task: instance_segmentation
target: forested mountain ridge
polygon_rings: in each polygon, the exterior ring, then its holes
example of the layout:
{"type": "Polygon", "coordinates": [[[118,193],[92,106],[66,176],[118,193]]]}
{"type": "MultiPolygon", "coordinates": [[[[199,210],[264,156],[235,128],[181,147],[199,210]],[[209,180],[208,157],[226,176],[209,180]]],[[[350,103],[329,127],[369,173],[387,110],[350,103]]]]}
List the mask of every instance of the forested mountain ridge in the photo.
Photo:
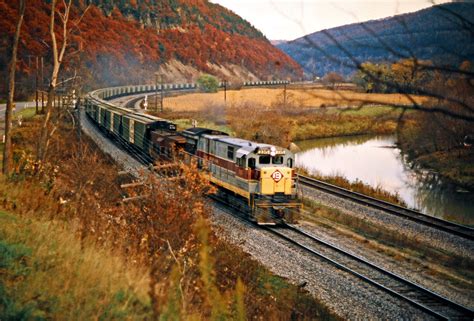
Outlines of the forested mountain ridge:
{"type": "Polygon", "coordinates": [[[323,76],[330,72],[336,72],[346,76],[351,75],[356,69],[356,65],[367,61],[376,62],[393,62],[407,58],[414,58],[433,61],[438,64],[457,66],[464,60],[474,61],[474,3],[451,3],[435,6],[412,13],[394,16],[389,18],[347,25],[313,33],[277,46],[302,65],[306,73],[313,76],[323,76]]]}
{"type": "Polygon", "coordinates": [[[252,38],[257,38],[264,39],[263,34],[248,22],[226,8],[214,3],[201,0],[191,0],[181,1],[177,0],[165,1],[155,1],[135,0],[129,1],[97,0],[88,1],[103,10],[106,15],[110,15],[115,8],[118,8],[125,17],[138,21],[142,24],[149,27],[153,27],[158,30],[163,30],[184,25],[195,25],[204,30],[208,24],[227,33],[232,34],[238,34],[252,38]]]}
{"type": "MultiPolygon", "coordinates": [[[[156,72],[164,73],[166,82],[193,81],[204,71],[229,80],[245,80],[296,77],[301,77],[301,68],[295,61],[275,47],[257,30],[244,20],[229,10],[205,0],[165,0],[161,1],[139,0],[124,1],[104,0],[73,0],[74,5],[71,14],[69,45],[64,64],[65,77],[76,72],[89,87],[148,82],[154,81],[156,72]]],[[[51,38],[49,30],[50,1],[28,0],[19,47],[19,83],[28,83],[31,88],[34,79],[36,56],[44,57],[46,72],[51,65],[51,38]]],[[[10,54],[9,50],[18,14],[18,4],[14,1],[0,0],[0,73],[5,76],[10,54]]],[[[62,40],[60,18],[56,15],[56,33],[60,44],[62,40]]],[[[63,1],[58,1],[59,11],[63,1]]]]}

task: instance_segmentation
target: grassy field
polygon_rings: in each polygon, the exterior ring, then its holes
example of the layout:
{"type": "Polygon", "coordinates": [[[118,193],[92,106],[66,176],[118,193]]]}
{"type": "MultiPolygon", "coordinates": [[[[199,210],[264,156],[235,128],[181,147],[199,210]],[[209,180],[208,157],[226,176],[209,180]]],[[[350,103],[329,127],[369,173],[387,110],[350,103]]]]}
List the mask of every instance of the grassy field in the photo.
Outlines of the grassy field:
{"type": "Polygon", "coordinates": [[[36,111],[35,107],[30,107],[28,108],[24,108],[18,112],[14,114],[15,119],[18,119],[19,115],[20,116],[24,119],[26,119],[34,117],[36,115],[36,111]]]}
{"type": "MultiPolygon", "coordinates": [[[[198,126],[222,130],[230,134],[252,140],[286,146],[291,142],[308,139],[366,134],[393,134],[396,130],[402,109],[391,107],[395,105],[409,106],[412,102],[409,98],[399,94],[370,94],[351,91],[336,91],[318,88],[308,88],[304,87],[300,89],[288,89],[285,102],[283,88],[250,88],[227,91],[227,100],[225,104],[223,91],[208,94],[202,93],[188,94],[164,99],[165,112],[159,116],[176,120],[182,129],[191,125],[191,119],[198,119],[198,126]]],[[[422,97],[413,97],[418,104],[426,100],[422,97]]],[[[404,118],[410,118],[412,113],[405,113],[404,118]]]]}
{"type": "MultiPolygon", "coordinates": [[[[284,90],[281,88],[276,89],[270,88],[248,88],[250,89],[232,90],[227,90],[227,100],[226,105],[224,99],[224,92],[220,91],[216,93],[202,93],[188,94],[175,97],[166,98],[164,104],[166,109],[173,111],[199,111],[204,110],[210,106],[217,106],[236,107],[247,106],[255,108],[274,108],[282,104],[284,100],[284,90]]],[[[308,88],[300,89],[288,89],[286,95],[286,103],[293,108],[299,108],[342,107],[357,107],[363,104],[371,104],[386,105],[390,104],[405,105],[411,105],[412,103],[409,98],[404,95],[398,94],[373,94],[361,93],[350,91],[336,91],[318,88],[314,89],[308,88]]],[[[415,102],[420,103],[426,100],[424,97],[415,97],[415,102]]]]}
{"type": "Polygon", "coordinates": [[[1,270],[0,277],[0,320],[42,320],[46,319],[65,320],[113,320],[133,315],[136,320],[151,318],[151,311],[147,290],[148,281],[146,269],[131,265],[108,249],[102,248],[89,244],[82,246],[74,231],[64,223],[27,218],[0,211],[0,263],[1,270]]]}

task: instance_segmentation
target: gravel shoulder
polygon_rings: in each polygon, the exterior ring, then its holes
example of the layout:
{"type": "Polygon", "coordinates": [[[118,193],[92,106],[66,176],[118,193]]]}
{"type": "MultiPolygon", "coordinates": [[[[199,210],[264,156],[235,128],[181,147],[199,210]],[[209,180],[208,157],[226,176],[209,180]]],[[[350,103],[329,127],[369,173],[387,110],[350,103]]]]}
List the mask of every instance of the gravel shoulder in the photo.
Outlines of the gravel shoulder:
{"type": "Polygon", "coordinates": [[[344,228],[331,226],[331,222],[327,222],[323,219],[321,219],[322,224],[315,224],[303,221],[300,222],[300,228],[332,244],[334,244],[350,253],[365,259],[380,267],[387,269],[413,282],[431,290],[462,305],[473,308],[474,289],[474,285],[473,281],[464,276],[455,273],[443,267],[429,263],[419,258],[409,255],[398,250],[366,239],[344,228]]]}
{"type": "Polygon", "coordinates": [[[234,217],[225,210],[219,208],[214,210],[212,220],[214,224],[220,231],[225,240],[238,245],[246,252],[250,254],[274,273],[286,278],[291,282],[298,285],[305,284],[304,288],[308,291],[340,317],[349,320],[427,320],[434,319],[429,315],[421,312],[405,301],[399,300],[372,286],[360,281],[356,277],[333,266],[274,237],[267,232],[245,223],[234,217]]]}

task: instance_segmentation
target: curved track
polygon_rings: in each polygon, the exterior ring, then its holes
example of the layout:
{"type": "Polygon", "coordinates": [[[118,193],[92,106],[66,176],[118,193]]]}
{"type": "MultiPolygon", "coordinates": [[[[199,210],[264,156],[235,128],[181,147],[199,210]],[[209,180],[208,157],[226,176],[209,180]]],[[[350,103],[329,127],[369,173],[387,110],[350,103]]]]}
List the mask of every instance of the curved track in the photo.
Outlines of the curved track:
{"type": "MultiPolygon", "coordinates": [[[[264,226],[257,227],[264,229],[291,244],[325,261],[342,270],[347,272],[385,292],[391,295],[408,302],[416,308],[421,310],[441,320],[472,320],[474,317],[474,311],[429,290],[370,262],[362,258],[340,248],[292,225],[274,226],[264,226]]],[[[239,208],[216,196],[212,196],[211,198],[233,210],[234,216],[248,224],[256,224],[249,221],[239,208]],[[237,216],[235,212],[241,213],[237,216]]]]}
{"type": "MultiPolygon", "coordinates": [[[[458,304],[408,280],[373,264],[338,247],[322,240],[292,225],[288,225],[280,227],[259,226],[289,243],[329,263],[394,296],[404,300],[421,310],[443,320],[473,320],[474,312],[468,308],[458,304]]],[[[307,186],[321,190],[340,197],[348,198],[358,203],[380,209],[390,213],[470,239],[474,239],[473,229],[436,218],[414,211],[340,188],[299,174],[299,182],[307,186]]],[[[147,163],[136,150],[127,150],[143,163],[147,163]]],[[[117,142],[123,149],[127,149],[122,142],[117,142]]],[[[249,221],[240,216],[238,218],[249,223],[249,221]]]]}
{"type": "Polygon", "coordinates": [[[350,253],[340,248],[302,230],[292,225],[288,225],[281,227],[273,227],[265,226],[264,228],[274,234],[288,242],[314,255],[380,289],[408,302],[417,308],[434,316],[437,318],[445,320],[472,320],[474,317],[474,312],[468,308],[458,304],[431,291],[389,271],[373,264],[366,260],[350,253]]]}
{"type": "Polygon", "coordinates": [[[298,175],[298,179],[299,183],[310,188],[314,188],[333,195],[353,201],[360,204],[384,211],[384,212],[411,220],[418,223],[438,229],[470,240],[474,240],[474,229],[470,227],[458,224],[435,217],[424,214],[420,212],[403,207],[377,199],[358,193],[312,178],[302,175],[298,175]]]}

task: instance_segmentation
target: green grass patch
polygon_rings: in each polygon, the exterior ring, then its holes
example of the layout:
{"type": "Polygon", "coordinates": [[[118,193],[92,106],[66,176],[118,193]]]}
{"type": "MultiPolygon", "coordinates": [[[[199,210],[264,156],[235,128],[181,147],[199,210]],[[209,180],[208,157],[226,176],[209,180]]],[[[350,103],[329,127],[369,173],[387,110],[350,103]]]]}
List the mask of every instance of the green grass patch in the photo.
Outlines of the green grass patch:
{"type": "Polygon", "coordinates": [[[36,108],[34,107],[30,107],[28,108],[24,108],[19,111],[20,112],[15,113],[15,117],[17,120],[20,115],[23,119],[27,119],[32,118],[36,115],[36,108]]]}
{"type": "Polygon", "coordinates": [[[140,320],[150,318],[151,311],[146,290],[147,281],[142,277],[147,273],[128,266],[109,251],[98,248],[90,244],[82,248],[74,233],[63,224],[25,218],[0,211],[0,305],[0,320],[90,320],[94,319],[109,320],[131,318],[140,320]]]}
{"type": "Polygon", "coordinates": [[[360,108],[331,108],[327,109],[327,113],[339,114],[353,116],[370,117],[391,116],[395,116],[395,117],[399,116],[402,111],[400,108],[395,108],[391,106],[378,105],[376,106],[364,106],[360,108]]]}
{"type": "MultiPolygon", "coordinates": [[[[221,125],[211,121],[201,120],[199,120],[197,126],[197,127],[201,127],[206,128],[217,130],[227,133],[231,133],[232,132],[230,128],[226,125],[221,125]]],[[[192,120],[193,119],[176,119],[172,121],[178,125],[178,130],[182,130],[187,129],[193,127],[192,120]]]]}

